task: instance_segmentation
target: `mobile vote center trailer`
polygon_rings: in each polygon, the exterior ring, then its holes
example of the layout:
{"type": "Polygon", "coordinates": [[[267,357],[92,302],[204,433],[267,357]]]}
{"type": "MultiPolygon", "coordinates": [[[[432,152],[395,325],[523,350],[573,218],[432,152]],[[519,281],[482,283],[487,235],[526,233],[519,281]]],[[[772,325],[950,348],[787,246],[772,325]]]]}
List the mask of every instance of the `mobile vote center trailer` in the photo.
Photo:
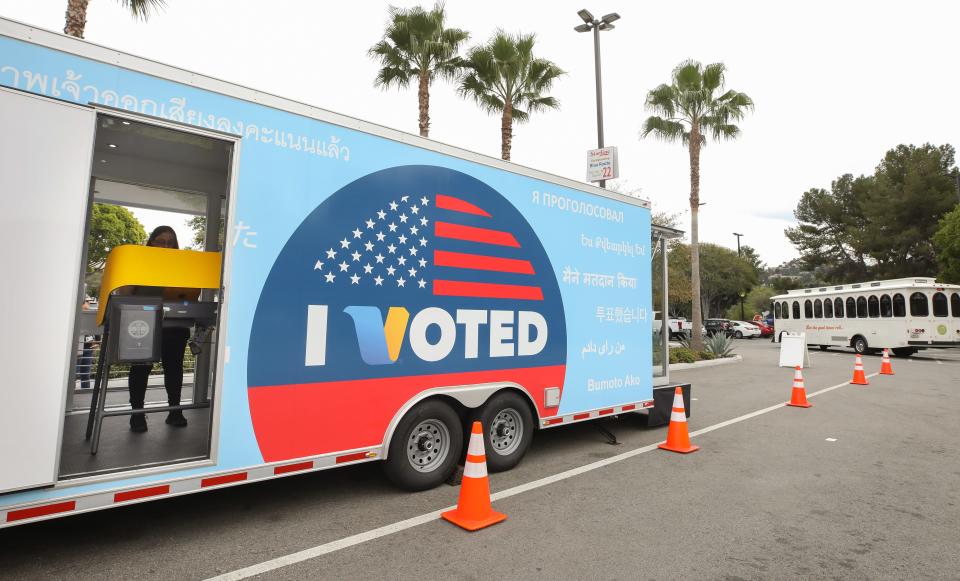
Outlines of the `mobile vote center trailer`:
{"type": "Polygon", "coordinates": [[[0,268],[6,275],[7,330],[0,340],[0,527],[361,462],[384,460],[388,476],[404,487],[421,490],[444,481],[462,458],[463,433],[471,418],[483,419],[490,469],[509,469],[525,454],[535,430],[650,408],[650,418],[669,416],[666,344],[652,328],[652,311],[667,312],[666,261],[651,272],[673,231],[651,227],[648,203],[0,18],[0,268]],[[157,376],[152,377],[146,411],[184,410],[187,427],[164,426],[162,414],[148,413],[148,432],[130,432],[126,382],[101,369],[102,389],[93,397],[79,385],[90,337],[120,337],[121,348],[102,348],[99,359],[145,348],[149,356],[151,340],[199,306],[214,315],[190,342],[197,362],[185,379],[183,400],[165,405],[157,376]],[[204,217],[207,225],[202,251],[120,246],[106,260],[97,310],[84,311],[91,214],[110,204],[204,217]],[[163,288],[163,299],[131,301],[124,288],[163,288]],[[132,305],[153,318],[150,324],[110,309],[132,305]],[[202,287],[202,292],[170,296],[173,287],[202,287]]]}

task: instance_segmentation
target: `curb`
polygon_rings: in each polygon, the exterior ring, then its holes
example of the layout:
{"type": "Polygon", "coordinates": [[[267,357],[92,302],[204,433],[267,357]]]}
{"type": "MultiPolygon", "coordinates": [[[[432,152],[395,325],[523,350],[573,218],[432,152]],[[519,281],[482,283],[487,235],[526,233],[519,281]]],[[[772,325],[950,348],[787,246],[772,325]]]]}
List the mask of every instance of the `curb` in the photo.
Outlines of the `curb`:
{"type": "Polygon", "coordinates": [[[734,355],[736,356],[719,359],[701,361],[693,363],[687,363],[669,364],[669,371],[679,371],[730,364],[742,362],[742,355],[734,355]]]}

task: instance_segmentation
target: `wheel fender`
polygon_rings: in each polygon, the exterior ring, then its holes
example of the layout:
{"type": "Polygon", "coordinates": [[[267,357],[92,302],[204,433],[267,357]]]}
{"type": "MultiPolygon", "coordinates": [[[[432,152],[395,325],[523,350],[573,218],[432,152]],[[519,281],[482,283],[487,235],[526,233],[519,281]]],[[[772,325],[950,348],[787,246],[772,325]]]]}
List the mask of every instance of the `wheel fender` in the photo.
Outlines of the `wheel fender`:
{"type": "Polygon", "coordinates": [[[495,394],[506,389],[512,389],[524,394],[535,416],[536,425],[540,425],[540,415],[533,397],[523,386],[510,382],[499,382],[495,383],[464,386],[437,387],[425,390],[410,398],[395,414],[388,425],[383,439],[381,459],[385,460],[388,456],[391,441],[397,426],[403,417],[417,404],[431,397],[445,396],[455,400],[466,408],[475,409],[480,407],[495,394]]]}

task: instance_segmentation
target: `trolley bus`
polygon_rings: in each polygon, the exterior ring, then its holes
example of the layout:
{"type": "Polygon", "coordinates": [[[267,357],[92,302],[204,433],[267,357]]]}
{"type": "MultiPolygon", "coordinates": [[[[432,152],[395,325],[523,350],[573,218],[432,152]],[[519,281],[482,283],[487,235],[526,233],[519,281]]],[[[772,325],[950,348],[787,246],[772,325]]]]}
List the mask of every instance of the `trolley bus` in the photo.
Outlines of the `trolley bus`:
{"type": "Polygon", "coordinates": [[[931,278],[902,278],[896,279],[791,290],[785,294],[772,297],[777,342],[786,333],[805,333],[807,345],[816,345],[824,350],[830,347],[850,347],[861,354],[889,347],[896,356],[911,356],[921,349],[960,346],[960,285],[942,284],[931,278]]]}

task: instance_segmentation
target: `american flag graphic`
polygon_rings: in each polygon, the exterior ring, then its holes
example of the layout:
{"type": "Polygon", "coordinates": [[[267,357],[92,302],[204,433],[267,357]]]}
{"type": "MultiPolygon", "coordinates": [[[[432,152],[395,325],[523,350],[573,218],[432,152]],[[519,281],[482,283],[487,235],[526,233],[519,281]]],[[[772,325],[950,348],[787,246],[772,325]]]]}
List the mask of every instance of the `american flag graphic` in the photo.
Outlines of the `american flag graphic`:
{"type": "Polygon", "coordinates": [[[346,227],[338,241],[322,250],[313,265],[313,271],[320,276],[320,284],[334,288],[349,287],[395,289],[410,289],[439,296],[530,300],[543,301],[543,289],[535,284],[495,281],[478,282],[469,280],[469,271],[482,271],[512,275],[536,275],[533,264],[523,257],[523,249],[512,233],[497,228],[497,217],[476,205],[454,196],[436,193],[429,195],[401,195],[389,201],[363,221],[346,227]],[[488,219],[489,225],[477,226],[462,223],[467,216],[476,224],[476,217],[488,219]],[[517,255],[509,257],[501,256],[505,252],[517,255]]]}

